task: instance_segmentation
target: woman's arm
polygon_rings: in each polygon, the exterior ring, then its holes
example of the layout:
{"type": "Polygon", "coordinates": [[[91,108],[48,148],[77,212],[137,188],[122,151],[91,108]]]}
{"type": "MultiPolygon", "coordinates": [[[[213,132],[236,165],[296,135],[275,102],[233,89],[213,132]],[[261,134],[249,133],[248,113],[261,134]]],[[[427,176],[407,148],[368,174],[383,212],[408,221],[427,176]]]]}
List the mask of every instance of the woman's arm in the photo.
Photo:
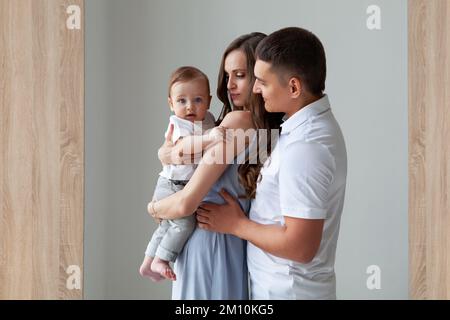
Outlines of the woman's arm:
{"type": "Polygon", "coordinates": [[[197,158],[201,159],[201,154],[183,154],[182,149],[178,147],[176,149],[174,143],[172,143],[172,138],[174,129],[174,125],[170,124],[165,140],[163,144],[158,151],[158,157],[162,165],[167,165],[171,164],[178,165],[189,163],[196,163],[193,161],[197,158]]]}
{"type": "Polygon", "coordinates": [[[217,143],[226,142],[226,128],[222,126],[218,126],[211,129],[207,134],[199,135],[193,135],[182,137],[176,141],[175,146],[174,145],[176,151],[181,150],[182,153],[191,155],[201,153],[201,151],[205,151],[210,148],[217,143]]]}
{"type": "MultiPolygon", "coordinates": [[[[233,133],[233,139],[219,143],[207,150],[193,175],[185,187],[180,191],[168,197],[154,203],[152,207],[149,202],[148,208],[149,214],[156,218],[165,219],[174,219],[179,218],[193,214],[201,202],[213,185],[220,177],[238,153],[244,151],[246,145],[237,143],[238,137],[233,133]],[[226,152],[233,146],[234,152],[226,152]],[[223,161],[216,161],[220,158],[223,161]],[[154,210],[157,214],[152,214],[154,210]]],[[[231,129],[241,129],[245,130],[252,129],[253,125],[250,113],[245,111],[234,111],[227,115],[221,124],[221,126],[231,129]]]]}
{"type": "Polygon", "coordinates": [[[227,139],[226,132],[226,128],[222,126],[216,127],[210,130],[208,134],[186,136],[179,139],[173,144],[172,142],[173,124],[171,124],[165,141],[158,151],[158,157],[163,165],[172,164],[186,164],[199,163],[193,161],[201,159],[202,152],[210,148],[216,144],[226,140],[227,139]]]}

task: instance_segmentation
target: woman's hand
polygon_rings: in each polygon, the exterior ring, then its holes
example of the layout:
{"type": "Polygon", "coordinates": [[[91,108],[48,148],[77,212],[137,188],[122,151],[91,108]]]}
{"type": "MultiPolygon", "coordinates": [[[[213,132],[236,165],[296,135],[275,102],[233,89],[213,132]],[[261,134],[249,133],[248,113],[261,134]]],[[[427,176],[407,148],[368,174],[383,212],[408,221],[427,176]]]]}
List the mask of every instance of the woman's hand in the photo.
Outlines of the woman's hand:
{"type": "Polygon", "coordinates": [[[158,151],[158,157],[161,162],[163,165],[174,164],[182,164],[181,162],[179,163],[174,163],[181,160],[176,158],[172,160],[172,151],[174,147],[174,145],[172,142],[172,138],[174,129],[174,125],[170,124],[168,132],[164,143],[160,148],[158,151]]]}
{"type": "Polygon", "coordinates": [[[154,208],[154,205],[157,200],[155,199],[152,200],[152,201],[148,203],[147,208],[147,210],[151,217],[155,219],[156,223],[158,223],[158,224],[163,220],[156,217],[156,212],[154,208]]]}
{"type": "Polygon", "coordinates": [[[228,143],[232,142],[233,137],[232,130],[228,130],[226,127],[220,126],[218,126],[211,129],[208,134],[208,138],[211,144],[211,145],[215,145],[217,143],[222,143],[220,142],[228,143]]]}
{"type": "Polygon", "coordinates": [[[219,205],[211,203],[201,203],[196,212],[197,214],[198,227],[205,230],[228,234],[236,235],[240,226],[248,219],[242,210],[237,200],[231,196],[228,192],[223,189],[220,194],[226,202],[224,205],[219,205]]]}
{"type": "Polygon", "coordinates": [[[189,164],[198,163],[202,156],[202,151],[197,154],[188,154],[183,152],[183,145],[178,143],[176,144],[172,143],[172,138],[174,129],[174,125],[170,124],[164,144],[159,148],[158,153],[158,157],[162,164],[163,165],[168,165],[172,164],[177,165],[189,164]]]}

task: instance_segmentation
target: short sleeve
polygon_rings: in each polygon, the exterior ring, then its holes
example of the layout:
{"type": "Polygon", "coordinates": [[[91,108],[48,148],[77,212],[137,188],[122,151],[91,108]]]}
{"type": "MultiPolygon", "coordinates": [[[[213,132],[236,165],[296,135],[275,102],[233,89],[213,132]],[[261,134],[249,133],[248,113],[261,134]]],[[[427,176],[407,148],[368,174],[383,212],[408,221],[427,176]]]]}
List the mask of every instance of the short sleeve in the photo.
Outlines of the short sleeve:
{"type": "Polygon", "coordinates": [[[283,215],[296,218],[313,219],[326,219],[327,215],[329,199],[328,198],[330,188],[334,179],[335,169],[335,161],[332,155],[325,146],[317,143],[309,143],[301,141],[297,141],[289,144],[285,149],[280,160],[279,179],[280,205],[283,215]]]}
{"type": "Polygon", "coordinates": [[[170,124],[174,124],[174,129],[172,137],[172,142],[175,143],[179,138],[187,136],[192,135],[192,131],[193,125],[189,122],[187,120],[179,119],[179,118],[175,116],[171,116],[170,118],[170,122],[167,130],[165,134],[165,137],[167,137],[168,129],[169,131],[170,124]]]}

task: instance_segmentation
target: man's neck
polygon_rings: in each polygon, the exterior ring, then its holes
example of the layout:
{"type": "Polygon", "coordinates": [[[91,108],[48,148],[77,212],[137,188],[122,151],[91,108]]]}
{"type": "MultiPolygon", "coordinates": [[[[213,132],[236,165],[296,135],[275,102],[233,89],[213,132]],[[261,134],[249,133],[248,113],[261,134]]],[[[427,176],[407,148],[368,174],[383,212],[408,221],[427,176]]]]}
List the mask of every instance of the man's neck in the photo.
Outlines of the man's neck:
{"type": "Polygon", "coordinates": [[[287,119],[289,118],[297,112],[309,105],[322,98],[323,98],[324,94],[323,94],[319,96],[311,95],[307,95],[298,99],[297,101],[292,103],[292,109],[285,113],[287,119]]]}

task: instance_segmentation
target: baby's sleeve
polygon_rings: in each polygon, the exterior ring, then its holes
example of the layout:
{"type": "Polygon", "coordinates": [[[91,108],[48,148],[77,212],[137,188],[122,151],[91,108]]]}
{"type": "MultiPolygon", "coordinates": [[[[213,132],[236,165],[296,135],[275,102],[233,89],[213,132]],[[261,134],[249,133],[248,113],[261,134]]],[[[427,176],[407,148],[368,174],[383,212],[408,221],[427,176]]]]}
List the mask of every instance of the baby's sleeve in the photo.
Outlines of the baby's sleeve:
{"type": "MultiPolygon", "coordinates": [[[[186,120],[179,119],[179,118],[174,115],[170,117],[169,128],[171,123],[172,124],[174,125],[174,129],[172,137],[172,143],[176,143],[181,137],[189,136],[193,134],[192,129],[192,124],[186,120]]],[[[168,130],[167,129],[165,136],[166,138],[167,136],[168,130]]]]}
{"type": "Polygon", "coordinates": [[[167,138],[168,132],[171,124],[173,124],[174,128],[172,136],[172,143],[175,143],[181,136],[181,132],[179,124],[173,116],[170,117],[170,118],[168,127],[165,134],[165,138],[167,138]]]}

